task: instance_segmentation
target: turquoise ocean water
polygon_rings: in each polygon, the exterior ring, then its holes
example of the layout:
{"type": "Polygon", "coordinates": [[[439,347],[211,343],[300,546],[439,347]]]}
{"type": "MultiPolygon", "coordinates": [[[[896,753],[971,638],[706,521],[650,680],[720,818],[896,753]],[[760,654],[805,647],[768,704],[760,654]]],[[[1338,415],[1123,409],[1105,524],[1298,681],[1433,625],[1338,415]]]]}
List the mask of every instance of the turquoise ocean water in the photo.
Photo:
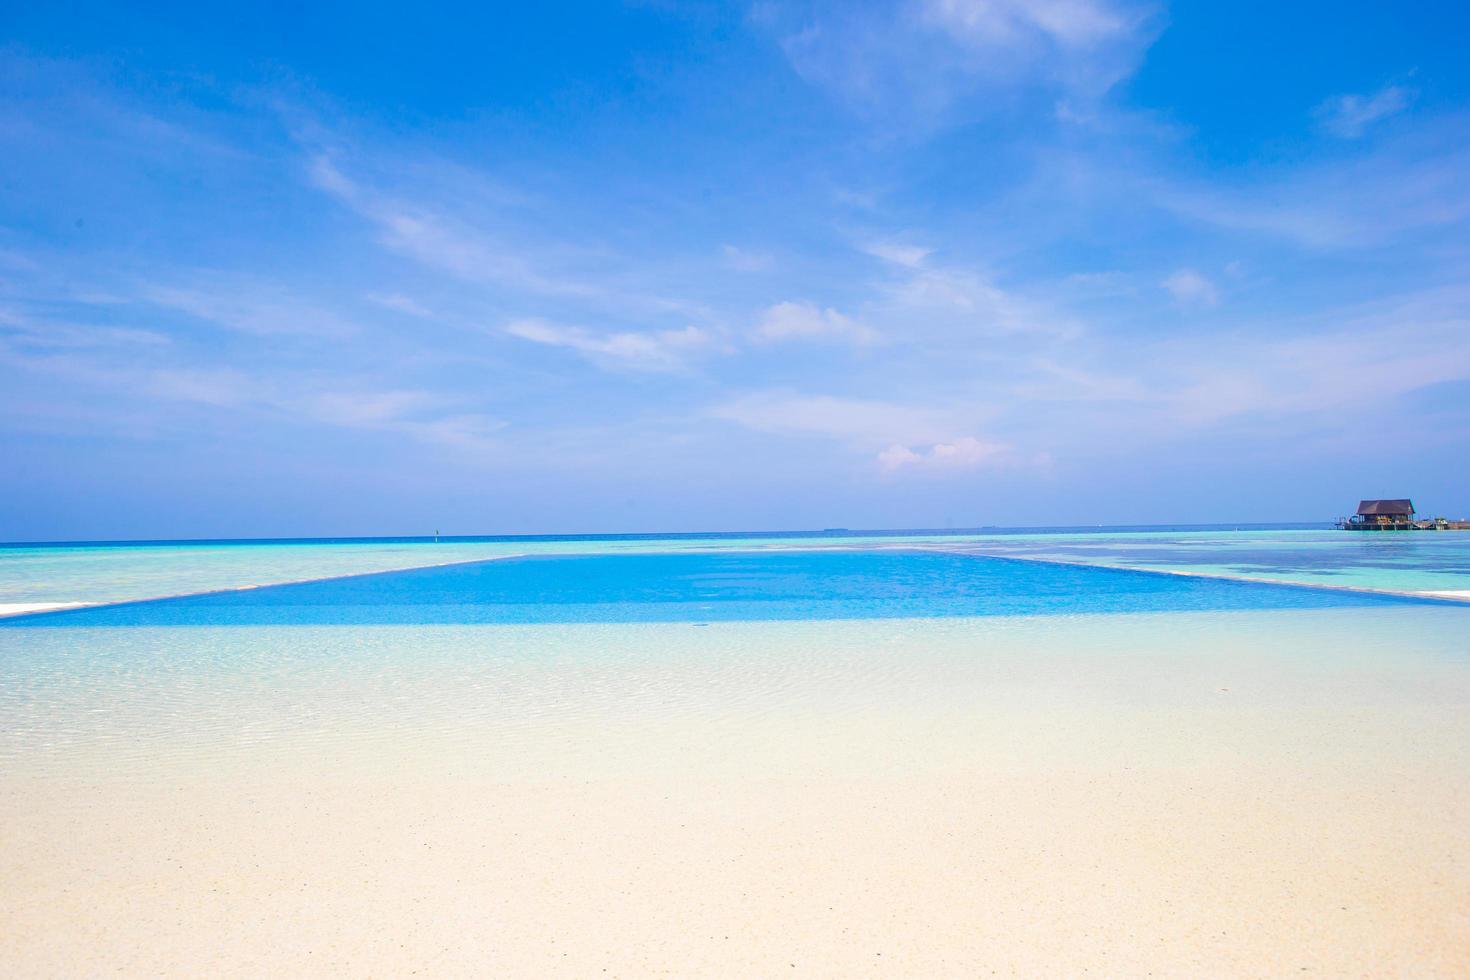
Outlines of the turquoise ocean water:
{"type": "Polygon", "coordinates": [[[994,557],[1027,558],[1147,570],[1244,577],[1274,581],[1410,592],[1470,590],[1470,534],[1440,533],[1368,534],[1304,527],[1071,529],[955,532],[873,532],[452,538],[442,540],[402,538],[227,542],[153,542],[120,544],[0,545],[0,604],[48,602],[116,602],[494,558],[570,555],[611,557],[620,555],[734,553],[846,549],[951,551],[994,557]]]}

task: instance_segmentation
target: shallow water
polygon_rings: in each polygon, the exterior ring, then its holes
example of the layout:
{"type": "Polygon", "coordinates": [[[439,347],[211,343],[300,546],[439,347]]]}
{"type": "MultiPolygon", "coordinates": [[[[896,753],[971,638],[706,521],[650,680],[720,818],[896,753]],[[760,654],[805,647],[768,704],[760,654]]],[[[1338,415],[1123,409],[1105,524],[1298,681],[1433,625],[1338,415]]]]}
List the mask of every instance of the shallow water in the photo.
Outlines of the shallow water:
{"type": "Polygon", "coordinates": [[[1171,758],[1180,765],[1246,741],[1266,753],[1336,750],[1329,745],[1274,740],[1318,712],[1358,728],[1352,738],[1403,766],[1466,764],[1455,778],[1470,776],[1470,716],[1461,713],[1470,703],[1470,610],[1438,604],[1382,603],[1358,606],[1233,608],[1163,612],[811,621],[544,621],[532,624],[323,624],[312,619],[240,625],[55,626],[43,629],[0,629],[0,772],[49,774],[57,778],[174,778],[193,769],[323,759],[369,771],[395,757],[509,776],[665,774],[671,760],[684,758],[689,774],[732,764],[744,775],[840,769],[855,773],[945,770],[957,760],[989,766],[1006,763],[997,745],[1023,744],[1022,758],[1051,742],[1058,762],[1091,767],[1123,717],[1177,718],[1179,731],[1131,743],[1134,762],[1171,758]],[[1422,745],[1426,724],[1458,725],[1455,739],[1422,745]],[[1394,729],[1373,721],[1385,709],[1400,717],[1394,729]],[[1234,728],[1249,717],[1270,719],[1269,727],[1234,728]],[[1376,728],[1370,747],[1363,726],[1376,728]]]}
{"type": "Polygon", "coordinates": [[[1089,563],[1115,567],[1247,577],[1277,581],[1409,592],[1470,590],[1470,532],[1357,533],[1279,527],[1275,529],[1033,531],[945,533],[828,533],[805,535],[622,536],[429,540],[402,539],[277,542],[220,542],[0,547],[0,605],[27,603],[116,602],[478,560],[523,556],[657,554],[843,549],[960,551],[981,555],[1089,563]]]}
{"type": "Polygon", "coordinates": [[[1041,535],[987,539],[976,548],[984,553],[1186,573],[1237,576],[1278,581],[1407,592],[1470,589],[1470,532],[1355,532],[1293,529],[1172,532],[1168,531],[1041,535]]]}

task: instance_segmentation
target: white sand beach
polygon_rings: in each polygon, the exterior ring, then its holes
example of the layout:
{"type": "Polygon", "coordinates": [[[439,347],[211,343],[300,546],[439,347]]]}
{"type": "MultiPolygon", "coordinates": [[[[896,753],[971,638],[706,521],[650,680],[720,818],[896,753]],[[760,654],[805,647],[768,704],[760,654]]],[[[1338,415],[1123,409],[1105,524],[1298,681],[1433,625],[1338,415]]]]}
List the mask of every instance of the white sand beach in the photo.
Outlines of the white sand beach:
{"type": "Polygon", "coordinates": [[[0,954],[12,975],[159,974],[844,975],[969,976],[1097,972],[1115,975],[1465,975],[1470,952],[1470,667],[1454,634],[1460,610],[1420,607],[1334,628],[1337,611],[931,621],[276,631],[273,649],[217,629],[159,633],[161,659],[203,647],[219,652],[178,687],[132,690],[101,715],[83,685],[51,704],[66,717],[37,749],[45,719],[11,711],[5,760],[24,742],[32,753],[0,781],[0,833],[9,899],[0,913],[0,954]],[[1419,638],[1413,651],[1393,642],[1411,624],[1419,638]],[[309,672],[292,649],[314,649],[309,672]]]}
{"type": "Polygon", "coordinates": [[[1307,772],[1110,773],[1048,769],[919,779],[511,784],[406,779],[376,782],[197,781],[108,792],[95,799],[28,796],[21,814],[7,786],[7,850],[22,856],[12,864],[2,950],[12,975],[494,974],[560,976],[732,975],[1027,975],[1094,972],[1131,975],[1464,975],[1470,891],[1464,867],[1463,795],[1408,776],[1322,784],[1307,772]]]}

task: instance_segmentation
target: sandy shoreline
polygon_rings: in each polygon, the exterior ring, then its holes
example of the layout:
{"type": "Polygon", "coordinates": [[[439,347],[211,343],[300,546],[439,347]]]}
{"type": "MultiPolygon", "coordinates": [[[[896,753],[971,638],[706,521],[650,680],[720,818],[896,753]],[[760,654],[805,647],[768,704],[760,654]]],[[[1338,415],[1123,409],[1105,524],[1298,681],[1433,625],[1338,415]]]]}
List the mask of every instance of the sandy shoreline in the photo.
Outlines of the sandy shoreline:
{"type": "Polygon", "coordinates": [[[803,976],[1134,975],[1463,975],[1470,970],[1470,884],[1445,854],[1463,853],[1463,833],[1444,818],[1464,803],[1402,778],[1378,777],[1347,790],[1267,773],[1051,773],[923,780],[694,783],[481,784],[470,781],[286,785],[275,781],[138,787],[108,815],[26,787],[26,812],[6,830],[7,850],[27,855],[10,873],[1,952],[15,975],[398,974],[803,976]]]}
{"type": "MultiPolygon", "coordinates": [[[[6,902],[0,909],[0,958],[15,976],[260,974],[757,975],[1198,974],[1465,975],[1470,961],[1470,681],[1459,609],[1406,606],[1351,621],[1329,611],[845,623],[274,630],[209,629],[128,631],[137,654],[96,658],[99,683],[41,673],[5,711],[0,819],[6,902]],[[204,650],[207,660],[147,681],[204,650]]],[[[76,655],[66,631],[7,631],[37,664],[76,655]]]]}

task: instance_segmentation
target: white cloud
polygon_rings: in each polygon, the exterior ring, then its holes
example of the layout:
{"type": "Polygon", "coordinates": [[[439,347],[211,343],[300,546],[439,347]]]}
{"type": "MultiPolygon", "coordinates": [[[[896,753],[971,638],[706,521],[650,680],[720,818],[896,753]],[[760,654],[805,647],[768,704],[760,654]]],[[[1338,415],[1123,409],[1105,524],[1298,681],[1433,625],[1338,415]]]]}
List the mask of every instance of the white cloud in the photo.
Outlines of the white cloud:
{"type": "Polygon", "coordinates": [[[536,319],[522,319],[505,326],[505,332],[521,339],[545,345],[568,348],[581,354],[600,366],[615,369],[656,372],[677,372],[688,369],[691,357],[716,347],[716,338],[710,333],[695,326],[661,331],[596,333],[581,327],[558,324],[536,319]]]}
{"type": "MultiPolygon", "coordinates": [[[[459,395],[412,389],[376,389],[370,383],[320,374],[236,369],[203,364],[158,364],[124,362],[106,352],[15,356],[0,342],[0,364],[65,380],[64,388],[74,391],[81,385],[166,406],[166,421],[193,417],[179,410],[177,403],[207,407],[231,413],[402,435],[422,443],[464,449],[490,449],[490,434],[506,426],[504,422],[487,415],[464,411],[466,399],[459,395]]],[[[89,425],[101,423],[121,410],[115,398],[107,398],[104,418],[90,420],[89,425]]]]}
{"type": "Polygon", "coordinates": [[[327,155],[318,154],[309,160],[307,169],[311,182],[320,189],[345,201],[355,201],[360,197],[357,185],[339,170],[327,155]]]}
{"type": "Polygon", "coordinates": [[[725,265],[737,271],[751,273],[769,271],[774,265],[774,259],[770,254],[743,249],[726,243],[721,249],[721,254],[725,265]]]}
{"type": "Polygon", "coordinates": [[[765,310],[754,331],[757,339],[766,342],[814,340],[838,340],[860,345],[874,344],[882,338],[878,332],[831,308],[820,308],[811,303],[787,301],[775,304],[765,310]]]}
{"type": "Polygon", "coordinates": [[[973,425],[982,413],[973,408],[960,410],[931,408],[883,401],[771,391],[753,393],[711,408],[710,415],[756,431],[787,436],[829,438],[875,460],[881,470],[950,471],[1014,462],[1015,456],[1009,445],[956,434],[973,425]]]}
{"type": "Polygon", "coordinates": [[[261,384],[243,372],[229,369],[202,368],[165,368],[147,372],[141,377],[130,377],[127,372],[119,372],[115,379],[153,397],[167,400],[188,402],[222,408],[238,408],[262,401],[266,396],[261,384]]]}
{"type": "Polygon", "coordinates": [[[442,400],[423,391],[403,390],[387,390],[370,392],[332,392],[315,395],[304,401],[304,406],[312,417],[334,424],[350,427],[373,427],[422,412],[439,404],[442,400]]]}
{"type": "Polygon", "coordinates": [[[584,295],[591,291],[585,285],[541,274],[522,258],[521,250],[503,244],[428,206],[397,200],[349,178],[325,155],[316,155],[308,168],[313,183],[377,227],[381,244],[423,264],[467,281],[500,283],[543,294],[584,295]]]}
{"type": "Polygon", "coordinates": [[[1056,420],[1044,423],[1054,436],[1066,435],[1089,441],[1096,438],[1093,420],[1104,420],[1111,444],[1152,442],[1202,430],[1259,432],[1274,440],[1299,432],[1354,431],[1341,420],[1392,411],[1397,400],[1423,387],[1470,379],[1470,361],[1443,355],[1459,346],[1470,327],[1465,314],[1466,290],[1456,288],[1432,291],[1366,307],[1329,308],[1304,319],[1262,322],[1257,316],[1230,328],[1138,342],[1124,352],[1116,346],[1097,349],[1083,365],[1063,367],[1048,381],[1015,389],[1033,418],[1056,419],[1064,411],[1069,424],[1064,430],[1056,420]],[[1216,356],[1222,348],[1232,351],[1229,359],[1216,356]]]}
{"type": "Polygon", "coordinates": [[[876,241],[864,245],[862,250],[868,254],[888,262],[908,268],[919,268],[933,251],[929,248],[892,242],[876,241]]]}
{"type": "Polygon", "coordinates": [[[1346,139],[1359,139],[1371,125],[1403,112],[1411,102],[1411,92],[1403,87],[1390,85],[1371,95],[1348,94],[1336,95],[1326,100],[1316,108],[1315,113],[1323,129],[1330,134],[1346,139]]]}
{"type": "Polygon", "coordinates": [[[1470,221],[1470,183],[1462,177],[1470,168],[1470,158],[1459,125],[1430,125],[1374,148],[1374,152],[1345,159],[1331,159],[1250,181],[1175,183],[1158,182],[1145,188],[1154,203],[1189,218],[1228,230],[1263,233],[1313,248],[1353,248],[1383,245],[1414,233],[1470,221]]]}
{"type": "Polygon", "coordinates": [[[900,444],[894,444],[878,454],[877,460],[880,467],[889,472],[905,469],[957,470],[972,469],[1005,461],[1011,455],[1011,447],[1002,443],[986,442],[968,436],[949,442],[943,442],[916,448],[900,444]]]}
{"type": "Polygon", "coordinates": [[[883,320],[907,325],[924,324],[929,331],[942,329],[969,337],[1028,336],[1037,339],[1073,338],[1081,332],[1081,325],[1071,317],[1057,313],[1050,307],[998,286],[988,278],[973,270],[957,267],[917,269],[913,274],[885,286],[885,299],[877,305],[883,320]]]}
{"type": "Polygon", "coordinates": [[[434,317],[432,311],[415,300],[405,295],[396,293],[385,294],[381,293],[368,293],[365,298],[376,305],[412,316],[425,319],[434,317]]]}
{"type": "Polygon", "coordinates": [[[608,256],[599,256],[596,270],[575,271],[567,256],[578,250],[524,227],[517,234],[498,208],[504,202],[496,195],[487,212],[483,201],[478,208],[468,206],[469,194],[445,200],[444,187],[418,187],[400,194],[349,178],[326,156],[318,153],[308,167],[310,181],[375,227],[379,245],[431,269],[478,286],[504,287],[537,295],[584,301],[605,308],[639,313],[698,315],[705,312],[682,300],[631,287],[608,271],[608,256]]]}
{"type": "MultiPolygon", "coordinates": [[[[967,97],[983,92],[993,95],[1028,86],[1046,87],[1082,102],[1097,97],[1132,72],[1153,36],[1152,6],[1123,0],[911,0],[895,4],[766,4],[758,8],[757,21],[772,29],[794,70],[806,80],[831,91],[853,106],[880,113],[899,124],[928,124],[967,97]]],[[[971,102],[976,111],[985,111],[1005,99],[981,98],[971,102]]]]}
{"type": "Polygon", "coordinates": [[[301,413],[316,421],[339,427],[402,434],[418,442],[464,451],[483,452],[498,448],[493,436],[506,427],[506,422],[484,414],[453,411],[459,399],[423,390],[403,389],[373,390],[360,388],[311,394],[303,398],[288,394],[278,394],[272,399],[273,407],[301,413]]]}
{"type": "Polygon", "coordinates": [[[1236,353],[1231,359],[1211,363],[1199,350],[1174,353],[1173,382],[1164,392],[1171,404],[1170,415],[1180,420],[1212,422],[1236,416],[1267,417],[1278,425],[1295,418],[1323,416],[1373,405],[1386,405],[1404,394],[1429,385],[1470,378],[1470,363],[1444,354],[1462,345],[1470,324],[1463,311],[1464,290],[1451,290],[1388,304],[1372,312],[1330,311],[1335,328],[1307,333],[1283,331],[1278,339],[1233,339],[1227,346],[1236,353]]]}
{"type": "Polygon", "coordinates": [[[977,49],[1009,47],[1025,43],[1031,35],[1040,35],[1064,49],[1085,49],[1108,43],[1128,34],[1134,28],[1136,18],[1126,14],[1116,5],[1099,0],[929,0],[921,4],[922,15],[930,23],[938,26],[977,49]]]}
{"type": "Polygon", "coordinates": [[[74,322],[45,318],[37,318],[0,306],[0,342],[32,349],[139,348],[153,348],[165,346],[171,343],[170,337],[152,330],[74,322]]]}
{"type": "Polygon", "coordinates": [[[1220,298],[1218,288],[1212,281],[1196,270],[1189,268],[1181,268],[1167,277],[1160,283],[1161,287],[1170,293],[1179,304],[1197,307],[1212,307],[1217,306],[1220,298]]]}
{"type": "Polygon", "coordinates": [[[943,438],[953,427],[953,421],[946,412],[882,401],[819,395],[806,395],[785,391],[754,392],[713,407],[708,413],[714,417],[734,422],[756,431],[790,435],[812,435],[838,439],[872,450],[895,443],[933,441],[943,438]]]}
{"type": "Polygon", "coordinates": [[[455,449],[482,452],[497,448],[496,435],[508,425],[502,420],[483,414],[470,413],[443,416],[426,420],[405,421],[397,424],[397,428],[421,442],[455,449]]]}
{"type": "Polygon", "coordinates": [[[139,290],[138,298],[153,305],[181,312],[231,330],[254,335],[291,335],[335,339],[351,336],[357,332],[356,326],[331,310],[261,285],[214,280],[187,287],[155,285],[146,285],[139,290]]]}

